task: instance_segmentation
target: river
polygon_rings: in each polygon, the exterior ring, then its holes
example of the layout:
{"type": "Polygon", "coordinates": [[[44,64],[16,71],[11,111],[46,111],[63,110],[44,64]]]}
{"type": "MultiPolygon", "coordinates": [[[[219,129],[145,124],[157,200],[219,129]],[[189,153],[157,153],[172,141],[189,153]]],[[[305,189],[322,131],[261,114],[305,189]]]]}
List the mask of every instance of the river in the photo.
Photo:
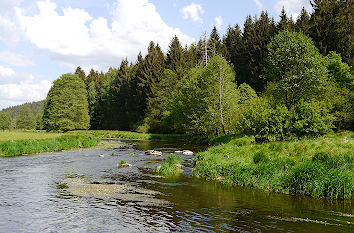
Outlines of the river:
{"type": "Polygon", "coordinates": [[[204,149],[189,144],[160,141],[125,141],[127,146],[107,149],[95,149],[22,156],[7,158],[0,158],[0,232],[170,232],[233,232],[237,231],[250,232],[354,232],[354,201],[330,200],[271,193],[251,188],[225,186],[217,182],[206,181],[191,177],[192,156],[183,156],[185,168],[183,176],[171,180],[154,174],[154,168],[160,164],[164,158],[177,149],[188,149],[196,151],[204,149]],[[163,156],[159,157],[143,154],[146,149],[156,149],[164,151],[163,156]],[[133,165],[129,168],[117,168],[117,164],[122,160],[133,165]]]}

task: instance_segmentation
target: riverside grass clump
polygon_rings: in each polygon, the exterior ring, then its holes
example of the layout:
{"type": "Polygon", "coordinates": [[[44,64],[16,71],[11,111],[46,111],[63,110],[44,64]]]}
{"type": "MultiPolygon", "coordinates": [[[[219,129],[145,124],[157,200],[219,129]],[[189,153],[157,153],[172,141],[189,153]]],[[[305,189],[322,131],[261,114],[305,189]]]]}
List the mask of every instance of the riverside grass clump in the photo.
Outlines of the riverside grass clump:
{"type": "Polygon", "coordinates": [[[57,151],[68,150],[78,148],[87,148],[97,146],[100,140],[98,137],[90,136],[69,135],[65,135],[56,138],[50,139],[44,139],[34,140],[30,139],[24,140],[12,141],[0,142],[0,156],[4,157],[5,156],[14,156],[18,155],[38,153],[49,152],[53,152],[57,151]]]}
{"type": "Polygon", "coordinates": [[[182,158],[178,156],[170,155],[169,155],[161,166],[157,167],[155,171],[160,174],[166,177],[175,177],[180,175],[183,173],[182,164],[181,166],[182,160],[182,158]]]}
{"type": "Polygon", "coordinates": [[[243,186],[250,186],[259,188],[264,190],[310,196],[315,197],[324,197],[332,199],[353,199],[354,193],[354,154],[353,150],[354,140],[354,132],[344,132],[320,137],[316,139],[306,139],[293,141],[273,142],[258,144],[251,143],[252,137],[234,138],[227,143],[222,145],[211,147],[208,151],[196,154],[196,165],[193,170],[194,175],[208,179],[216,180],[222,178],[222,183],[243,186]]]}

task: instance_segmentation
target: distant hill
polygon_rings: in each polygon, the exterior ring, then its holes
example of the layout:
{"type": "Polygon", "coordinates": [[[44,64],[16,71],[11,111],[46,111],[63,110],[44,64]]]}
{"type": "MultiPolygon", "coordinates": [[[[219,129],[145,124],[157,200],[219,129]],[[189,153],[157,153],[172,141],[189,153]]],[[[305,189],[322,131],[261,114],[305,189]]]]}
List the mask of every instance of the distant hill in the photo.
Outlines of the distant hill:
{"type": "Polygon", "coordinates": [[[22,106],[27,105],[31,108],[30,109],[35,116],[39,113],[38,112],[42,110],[44,106],[45,100],[41,100],[41,101],[32,102],[14,106],[3,109],[2,111],[8,112],[13,120],[14,119],[15,119],[19,113],[22,107],[22,106]]]}

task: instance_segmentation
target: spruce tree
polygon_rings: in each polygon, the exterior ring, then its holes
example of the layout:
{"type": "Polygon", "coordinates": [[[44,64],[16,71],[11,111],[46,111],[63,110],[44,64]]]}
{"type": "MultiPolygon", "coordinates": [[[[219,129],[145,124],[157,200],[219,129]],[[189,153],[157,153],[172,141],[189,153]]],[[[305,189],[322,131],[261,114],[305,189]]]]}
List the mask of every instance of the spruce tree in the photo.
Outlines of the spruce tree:
{"type": "Polygon", "coordinates": [[[79,65],[76,69],[75,74],[85,82],[86,85],[86,75],[84,71],[79,65]]]}
{"type": "Polygon", "coordinates": [[[223,47],[222,42],[221,42],[219,34],[216,27],[214,26],[210,35],[208,42],[209,56],[211,60],[214,56],[218,55],[222,55],[223,47]]]}
{"type": "Polygon", "coordinates": [[[341,54],[344,61],[348,63],[352,62],[353,58],[352,56],[353,46],[353,36],[354,24],[353,20],[354,2],[345,0],[314,0],[311,2],[313,9],[310,21],[311,22],[310,35],[322,54],[323,55],[327,55],[331,50],[341,54]]]}
{"type": "Polygon", "coordinates": [[[233,64],[234,69],[236,73],[235,82],[236,80],[240,83],[244,83],[246,79],[247,68],[246,52],[244,42],[242,38],[242,32],[238,24],[233,27],[228,27],[227,33],[226,34],[223,39],[224,48],[224,57],[233,64]]]}
{"type": "Polygon", "coordinates": [[[285,30],[291,31],[292,30],[292,26],[293,22],[291,19],[289,19],[287,15],[284,7],[283,6],[280,16],[280,20],[277,25],[276,27],[278,32],[285,30]]]}
{"type": "Polygon", "coordinates": [[[186,71],[185,56],[183,49],[177,36],[174,36],[171,41],[169,47],[166,57],[166,64],[165,68],[171,70],[177,74],[178,79],[181,79],[186,71]]]}
{"type": "Polygon", "coordinates": [[[250,85],[256,92],[260,92],[264,90],[266,84],[264,80],[261,76],[262,72],[262,68],[264,60],[267,54],[267,45],[276,32],[275,28],[274,21],[268,17],[268,12],[262,12],[260,18],[255,18],[253,21],[249,16],[245,23],[243,37],[245,48],[244,53],[240,55],[247,61],[247,65],[245,68],[245,77],[241,78],[240,83],[244,82],[250,85]]]}
{"type": "Polygon", "coordinates": [[[295,26],[295,28],[297,32],[301,32],[306,35],[308,36],[309,35],[310,25],[310,17],[308,13],[304,7],[303,7],[300,14],[297,19],[295,26]]]}

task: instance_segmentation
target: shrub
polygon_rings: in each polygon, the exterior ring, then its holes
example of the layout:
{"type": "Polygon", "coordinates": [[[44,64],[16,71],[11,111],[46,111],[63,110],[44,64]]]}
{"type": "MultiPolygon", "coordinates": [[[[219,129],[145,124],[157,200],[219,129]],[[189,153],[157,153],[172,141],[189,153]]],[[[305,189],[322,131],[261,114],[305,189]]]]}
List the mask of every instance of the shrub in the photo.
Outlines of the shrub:
{"type": "Polygon", "coordinates": [[[291,122],[292,127],[291,131],[299,138],[306,136],[310,136],[314,137],[322,135],[327,133],[331,131],[334,126],[333,124],[334,118],[329,112],[325,105],[322,103],[314,101],[308,102],[300,101],[300,103],[294,106],[291,110],[292,117],[291,122]]]}

